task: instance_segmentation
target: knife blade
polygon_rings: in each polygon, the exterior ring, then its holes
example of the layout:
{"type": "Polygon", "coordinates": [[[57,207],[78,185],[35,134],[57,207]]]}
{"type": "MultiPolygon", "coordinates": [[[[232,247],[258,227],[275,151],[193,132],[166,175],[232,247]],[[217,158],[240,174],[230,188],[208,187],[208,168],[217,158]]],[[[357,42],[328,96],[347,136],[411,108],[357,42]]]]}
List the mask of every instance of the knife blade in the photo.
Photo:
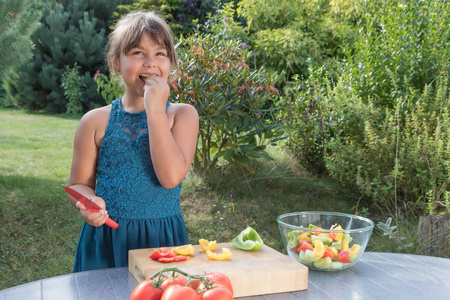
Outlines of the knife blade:
{"type": "MultiPolygon", "coordinates": [[[[67,193],[73,197],[78,201],[84,205],[88,211],[94,212],[98,212],[102,208],[78,192],[67,186],[65,186],[64,189],[67,193]]],[[[107,221],[104,223],[108,226],[114,229],[118,228],[119,224],[114,221],[108,217],[107,221]]]]}

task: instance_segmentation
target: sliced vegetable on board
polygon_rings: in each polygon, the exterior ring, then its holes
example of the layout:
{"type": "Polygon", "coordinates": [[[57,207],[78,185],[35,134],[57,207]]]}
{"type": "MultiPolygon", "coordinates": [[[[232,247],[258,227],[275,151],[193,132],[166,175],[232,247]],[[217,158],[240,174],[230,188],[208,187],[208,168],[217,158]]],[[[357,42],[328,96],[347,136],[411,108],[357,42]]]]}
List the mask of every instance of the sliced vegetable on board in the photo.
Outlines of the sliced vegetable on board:
{"type": "Polygon", "coordinates": [[[209,241],[205,239],[200,239],[199,242],[200,245],[204,251],[210,250],[214,250],[216,246],[216,241],[209,241]]]}
{"type": "Polygon", "coordinates": [[[208,257],[214,260],[227,260],[227,259],[232,257],[232,255],[231,251],[227,248],[222,248],[222,253],[217,253],[210,250],[207,250],[206,253],[208,257]]]}
{"type": "Polygon", "coordinates": [[[232,240],[232,246],[242,250],[257,250],[261,248],[264,243],[263,242],[263,241],[259,235],[253,228],[249,227],[248,227],[240,233],[237,237],[232,240]]]}

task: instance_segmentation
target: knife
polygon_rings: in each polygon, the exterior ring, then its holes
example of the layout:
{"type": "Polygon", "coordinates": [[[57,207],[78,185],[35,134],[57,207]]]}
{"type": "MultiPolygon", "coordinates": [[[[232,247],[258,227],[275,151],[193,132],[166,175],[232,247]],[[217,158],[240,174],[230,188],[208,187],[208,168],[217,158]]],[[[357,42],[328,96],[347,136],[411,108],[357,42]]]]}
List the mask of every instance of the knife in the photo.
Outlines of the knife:
{"type": "MultiPolygon", "coordinates": [[[[84,205],[88,211],[94,212],[98,212],[102,208],[78,192],[67,186],[65,186],[64,189],[67,193],[73,197],[78,201],[84,205]]],[[[118,228],[119,224],[114,221],[108,217],[105,224],[110,227],[114,229],[118,228]]]]}

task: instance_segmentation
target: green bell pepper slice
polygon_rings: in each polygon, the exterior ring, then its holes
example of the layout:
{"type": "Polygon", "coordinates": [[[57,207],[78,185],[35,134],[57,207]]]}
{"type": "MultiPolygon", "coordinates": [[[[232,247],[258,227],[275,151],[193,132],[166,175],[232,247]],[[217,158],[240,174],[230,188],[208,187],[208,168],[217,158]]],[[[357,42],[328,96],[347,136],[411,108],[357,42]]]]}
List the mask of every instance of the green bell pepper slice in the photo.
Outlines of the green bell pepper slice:
{"type": "Polygon", "coordinates": [[[237,237],[232,240],[232,246],[242,250],[257,250],[261,248],[264,243],[263,242],[263,241],[259,235],[253,228],[249,227],[248,227],[240,233],[237,237]]]}

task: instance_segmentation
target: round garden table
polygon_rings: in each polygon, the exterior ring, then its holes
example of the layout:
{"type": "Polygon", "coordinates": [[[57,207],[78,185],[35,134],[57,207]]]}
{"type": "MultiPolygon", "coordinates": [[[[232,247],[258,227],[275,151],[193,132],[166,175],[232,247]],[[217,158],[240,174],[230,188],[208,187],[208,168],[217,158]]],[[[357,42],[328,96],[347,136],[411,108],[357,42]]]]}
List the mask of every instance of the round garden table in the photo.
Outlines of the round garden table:
{"type": "MultiPolygon", "coordinates": [[[[346,270],[335,272],[324,272],[309,270],[308,279],[308,289],[303,291],[238,298],[246,300],[261,299],[373,299],[417,299],[421,300],[442,299],[450,299],[450,259],[418,255],[372,252],[365,252],[358,263],[346,270]]],[[[138,283],[127,268],[123,267],[75,273],[39,280],[0,291],[0,300],[18,300],[22,299],[31,300],[37,299],[50,300],[104,300],[129,300],[131,292],[138,283]]]]}

